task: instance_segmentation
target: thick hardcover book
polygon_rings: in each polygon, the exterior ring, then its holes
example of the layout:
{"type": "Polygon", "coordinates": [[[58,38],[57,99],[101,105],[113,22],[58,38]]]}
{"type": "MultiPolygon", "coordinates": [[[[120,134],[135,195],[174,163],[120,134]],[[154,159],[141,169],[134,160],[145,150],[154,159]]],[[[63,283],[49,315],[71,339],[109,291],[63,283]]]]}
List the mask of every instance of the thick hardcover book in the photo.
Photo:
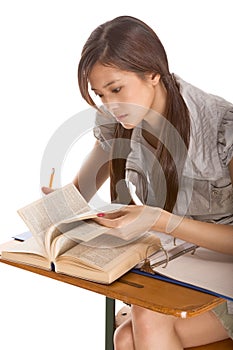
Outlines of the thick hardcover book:
{"type": "MultiPolygon", "coordinates": [[[[97,212],[91,208],[73,184],[70,184],[47,195],[19,210],[19,214],[26,224],[33,235],[23,242],[18,242],[18,240],[23,240],[23,236],[15,236],[16,239],[3,246],[0,255],[2,259],[33,265],[41,268],[82,278],[102,283],[109,284],[131,269],[148,255],[161,249],[160,241],[156,234],[147,232],[141,232],[140,226],[133,228],[133,236],[130,231],[122,240],[121,230],[111,229],[100,225],[93,220],[97,217],[97,212]]],[[[107,210],[115,210],[115,206],[111,206],[107,210]]]]}

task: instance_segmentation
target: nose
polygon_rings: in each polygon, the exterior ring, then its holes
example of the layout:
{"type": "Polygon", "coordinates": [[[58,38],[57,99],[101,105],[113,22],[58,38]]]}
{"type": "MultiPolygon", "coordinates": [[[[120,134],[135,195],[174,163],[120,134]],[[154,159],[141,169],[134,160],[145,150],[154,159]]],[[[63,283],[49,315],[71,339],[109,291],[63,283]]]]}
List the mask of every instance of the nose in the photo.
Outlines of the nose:
{"type": "Polygon", "coordinates": [[[115,102],[111,102],[110,101],[106,102],[103,102],[108,111],[114,115],[116,112],[118,108],[119,110],[119,104],[115,102]]]}

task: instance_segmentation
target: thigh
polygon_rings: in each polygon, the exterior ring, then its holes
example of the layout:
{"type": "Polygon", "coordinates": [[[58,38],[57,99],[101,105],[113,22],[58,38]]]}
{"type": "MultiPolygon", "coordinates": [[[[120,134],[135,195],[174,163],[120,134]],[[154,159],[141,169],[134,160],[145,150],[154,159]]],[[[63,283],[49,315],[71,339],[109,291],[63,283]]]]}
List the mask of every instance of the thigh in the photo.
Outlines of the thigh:
{"type": "Polygon", "coordinates": [[[229,337],[227,332],[219,320],[212,311],[210,311],[191,318],[185,319],[177,319],[175,323],[175,329],[179,337],[184,348],[192,347],[206,344],[218,341],[225,339],[229,337]]]}

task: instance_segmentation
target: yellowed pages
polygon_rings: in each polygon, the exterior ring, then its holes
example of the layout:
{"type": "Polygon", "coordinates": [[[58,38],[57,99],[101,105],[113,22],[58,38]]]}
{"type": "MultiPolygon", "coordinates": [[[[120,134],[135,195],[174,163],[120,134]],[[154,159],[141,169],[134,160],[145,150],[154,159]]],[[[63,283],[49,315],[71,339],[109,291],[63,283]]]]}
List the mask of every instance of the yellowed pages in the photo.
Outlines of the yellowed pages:
{"type": "Polygon", "coordinates": [[[129,243],[117,237],[106,235],[102,235],[97,237],[91,241],[77,245],[60,256],[58,256],[55,262],[56,271],[72,275],[78,277],[91,280],[102,283],[110,283],[134,267],[137,263],[156,251],[160,249],[160,240],[152,233],[147,233],[140,238],[129,243]]]}
{"type": "MultiPolygon", "coordinates": [[[[34,237],[37,240],[43,244],[45,243],[45,234],[51,226],[58,224],[58,223],[75,215],[90,211],[91,209],[85,200],[81,195],[74,185],[72,183],[63,187],[20,209],[18,211],[19,214],[24,221],[34,237]]],[[[55,238],[52,235],[51,239],[55,238]]]]}
{"type": "Polygon", "coordinates": [[[33,237],[32,237],[23,242],[20,242],[13,240],[5,244],[0,246],[2,250],[0,254],[2,259],[18,262],[40,267],[46,269],[50,269],[51,264],[49,259],[43,246],[36,241],[33,237]]]}

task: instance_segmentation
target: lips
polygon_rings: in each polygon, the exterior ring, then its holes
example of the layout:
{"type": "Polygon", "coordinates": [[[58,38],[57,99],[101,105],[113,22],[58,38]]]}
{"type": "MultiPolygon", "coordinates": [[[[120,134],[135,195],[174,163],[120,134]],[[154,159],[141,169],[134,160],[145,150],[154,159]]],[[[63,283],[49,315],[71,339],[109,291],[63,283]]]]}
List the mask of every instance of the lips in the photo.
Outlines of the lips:
{"type": "Polygon", "coordinates": [[[121,114],[123,115],[115,116],[115,117],[118,121],[122,121],[124,119],[129,115],[126,114],[121,114]]]}

